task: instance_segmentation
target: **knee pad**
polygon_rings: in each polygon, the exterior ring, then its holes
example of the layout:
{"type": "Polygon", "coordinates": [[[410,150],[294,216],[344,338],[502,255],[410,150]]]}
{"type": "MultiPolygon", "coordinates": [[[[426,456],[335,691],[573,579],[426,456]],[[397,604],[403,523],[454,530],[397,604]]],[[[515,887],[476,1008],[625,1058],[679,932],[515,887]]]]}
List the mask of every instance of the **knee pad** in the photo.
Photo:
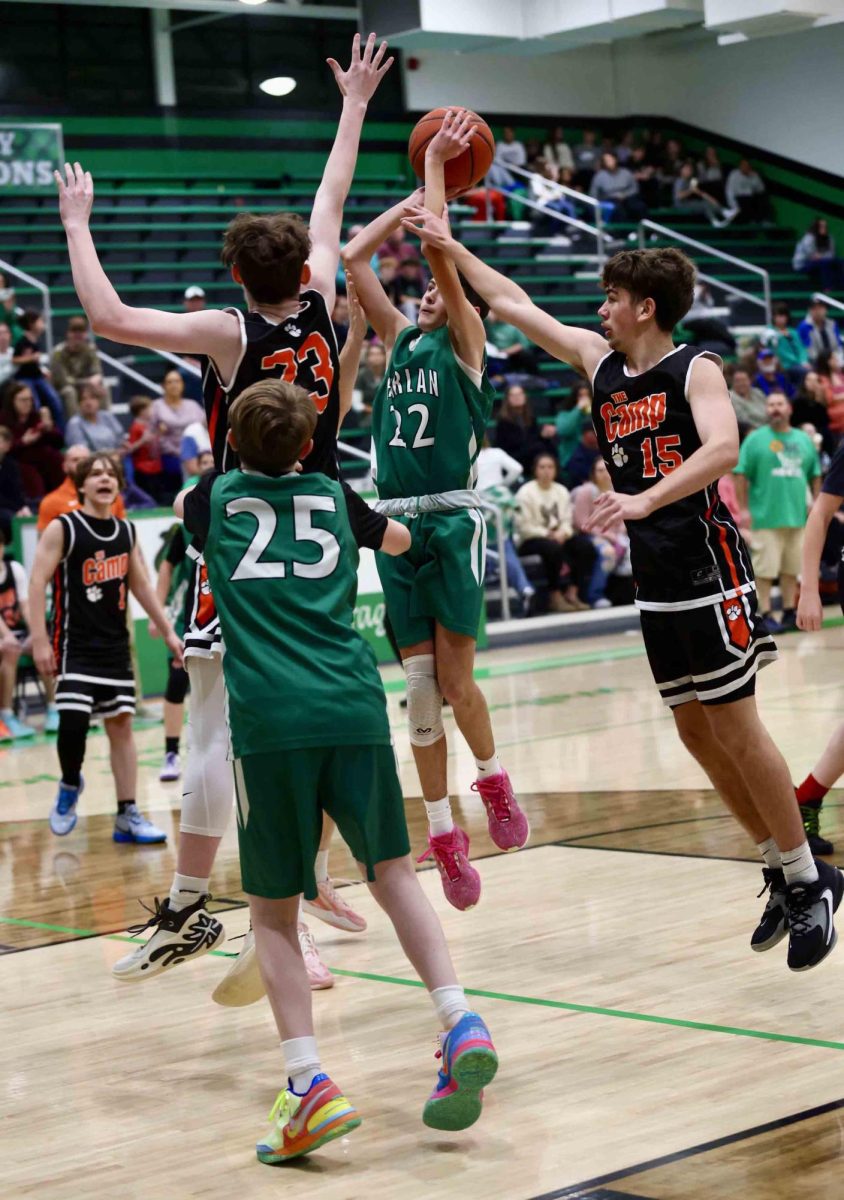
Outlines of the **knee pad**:
{"type": "Polygon", "coordinates": [[[407,707],[411,745],[431,746],[444,736],[442,717],[443,698],[436,678],[434,654],[412,656],[404,660],[407,688],[407,707]]]}
{"type": "Polygon", "coordinates": [[[211,837],[221,837],[225,832],[233,805],[234,787],[232,764],[229,760],[229,743],[226,713],[226,696],[220,658],[204,659],[189,657],[188,663],[191,691],[189,722],[190,744],[184,778],[180,831],[211,837]]]}

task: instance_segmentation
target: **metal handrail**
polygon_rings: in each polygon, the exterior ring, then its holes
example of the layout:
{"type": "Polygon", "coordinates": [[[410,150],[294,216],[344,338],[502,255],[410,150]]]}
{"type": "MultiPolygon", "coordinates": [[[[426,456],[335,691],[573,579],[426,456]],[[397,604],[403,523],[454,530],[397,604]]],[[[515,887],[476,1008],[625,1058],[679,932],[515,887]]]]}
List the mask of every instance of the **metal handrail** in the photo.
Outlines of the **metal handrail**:
{"type": "Polygon", "coordinates": [[[686,235],[647,219],[639,221],[638,236],[640,250],[645,248],[645,230],[648,229],[663,235],[672,240],[682,242],[696,249],[762,277],[763,298],[742,292],[719,280],[699,273],[699,277],[737,295],[765,308],[766,321],[770,324],[772,319],[770,274],[766,270],[750,262],[724,252],[713,246],[701,242],[686,235]]]}
{"type": "Polygon", "coordinates": [[[162,387],[119,360],[97,348],[97,353],[100,359],[108,364],[112,368],[117,370],[145,387],[150,389],[157,395],[163,395],[163,391],[162,387]]]}
{"type": "Polygon", "coordinates": [[[606,251],[604,242],[605,234],[601,231],[585,222],[548,208],[516,192],[508,193],[509,199],[531,208],[568,226],[576,228],[597,238],[597,254],[593,257],[597,258],[600,267],[606,260],[606,251]]]}
{"type": "MultiPolygon", "coordinates": [[[[594,209],[596,218],[594,226],[586,222],[547,208],[515,191],[507,193],[509,199],[526,205],[548,216],[555,218],[596,238],[599,262],[602,267],[606,259],[606,240],[608,236],[604,224],[601,202],[588,195],[552,180],[546,180],[559,195],[569,197],[594,209]]],[[[518,167],[507,165],[505,169],[509,172],[523,176],[529,180],[537,173],[518,167]]],[[[485,185],[488,192],[490,184],[485,180],[485,185]]]]}
{"type": "Polygon", "coordinates": [[[822,292],[816,292],[812,294],[812,298],[820,300],[829,307],[833,307],[840,311],[844,311],[844,303],[822,292]]]}
{"type": "Polygon", "coordinates": [[[43,305],[42,313],[45,324],[45,337],[48,354],[51,354],[54,346],[52,331],[52,310],[49,287],[45,284],[0,258],[0,269],[5,275],[9,274],[21,280],[41,293],[43,305]]]}
{"type": "Polygon", "coordinates": [[[509,620],[511,615],[505,544],[505,537],[503,519],[500,509],[495,504],[481,496],[479,506],[486,515],[491,516],[495,525],[497,548],[499,559],[499,584],[501,596],[502,619],[509,620]]]}
{"type": "Polygon", "coordinates": [[[200,369],[187,361],[186,359],[172,352],[152,348],[152,352],[175,364],[178,368],[196,376],[201,378],[202,373],[200,369]]]}

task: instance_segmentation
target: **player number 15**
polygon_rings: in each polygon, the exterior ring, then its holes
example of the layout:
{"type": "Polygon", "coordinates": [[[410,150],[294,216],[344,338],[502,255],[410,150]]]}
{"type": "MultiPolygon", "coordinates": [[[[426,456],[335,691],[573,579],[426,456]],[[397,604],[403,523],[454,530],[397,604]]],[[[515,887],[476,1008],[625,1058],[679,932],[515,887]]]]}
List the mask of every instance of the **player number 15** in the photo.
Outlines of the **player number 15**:
{"type": "Polygon", "coordinates": [[[655,440],[649,437],[645,438],[642,443],[643,469],[643,478],[650,479],[656,478],[658,474],[666,476],[683,464],[683,458],[678,449],[681,440],[678,435],[657,436],[655,440]],[[654,455],[654,440],[656,444],[656,459],[654,455]]]}

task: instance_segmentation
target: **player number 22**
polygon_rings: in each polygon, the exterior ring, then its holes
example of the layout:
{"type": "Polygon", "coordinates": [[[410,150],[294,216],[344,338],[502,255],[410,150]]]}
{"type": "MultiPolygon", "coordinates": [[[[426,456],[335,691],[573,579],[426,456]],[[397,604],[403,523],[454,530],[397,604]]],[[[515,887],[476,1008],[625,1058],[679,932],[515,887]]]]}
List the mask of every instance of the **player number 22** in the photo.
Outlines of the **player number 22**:
{"type": "MultiPolygon", "coordinates": [[[[419,403],[408,406],[407,414],[418,413],[420,417],[420,422],[413,440],[411,448],[415,450],[435,445],[435,438],[431,436],[424,436],[430,419],[430,413],[427,405],[419,403]]],[[[392,405],[390,410],[396,422],[396,430],[388,445],[394,447],[400,447],[407,448],[407,444],[403,438],[401,428],[402,414],[392,405]]]]}
{"type": "Polygon", "coordinates": [[[654,457],[654,439],[649,437],[644,439],[642,443],[643,467],[643,478],[650,479],[656,478],[658,473],[665,476],[683,464],[683,457],[677,449],[681,440],[678,435],[668,435],[656,437],[656,461],[654,457]]]}
{"type": "MultiPolygon", "coordinates": [[[[287,565],[284,561],[262,560],[262,556],[274,537],[277,526],[277,514],[271,505],[258,497],[241,497],[226,504],[226,515],[230,518],[246,512],[256,520],[257,526],[251,542],[231,577],[231,581],[281,579],[287,576],[287,565]]],[[[340,546],[335,536],[327,530],[312,525],[312,517],[315,512],[336,512],[335,500],[331,497],[310,495],[293,497],[294,538],[297,543],[308,542],[318,544],[323,554],[317,562],[292,561],[292,572],[295,577],[310,579],[320,579],[331,575],[335,569],[339,558],[340,546]]]]}

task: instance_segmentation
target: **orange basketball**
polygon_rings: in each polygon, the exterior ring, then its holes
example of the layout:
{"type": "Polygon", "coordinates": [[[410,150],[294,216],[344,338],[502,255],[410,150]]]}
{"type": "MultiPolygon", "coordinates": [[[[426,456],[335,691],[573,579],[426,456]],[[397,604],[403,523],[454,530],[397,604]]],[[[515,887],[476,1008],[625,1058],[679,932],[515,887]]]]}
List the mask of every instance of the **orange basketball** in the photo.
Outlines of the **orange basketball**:
{"type": "MultiPolygon", "coordinates": [[[[485,177],[493,161],[495,146],[493,134],[486,122],[476,114],[470,113],[476,122],[468,149],[462,154],[444,164],[446,190],[458,189],[462,192],[472,187],[485,177]]],[[[411,166],[418,179],[424,179],[425,155],[429,143],[440,129],[448,108],[438,108],[428,113],[418,121],[410,136],[408,150],[411,166]]]]}

